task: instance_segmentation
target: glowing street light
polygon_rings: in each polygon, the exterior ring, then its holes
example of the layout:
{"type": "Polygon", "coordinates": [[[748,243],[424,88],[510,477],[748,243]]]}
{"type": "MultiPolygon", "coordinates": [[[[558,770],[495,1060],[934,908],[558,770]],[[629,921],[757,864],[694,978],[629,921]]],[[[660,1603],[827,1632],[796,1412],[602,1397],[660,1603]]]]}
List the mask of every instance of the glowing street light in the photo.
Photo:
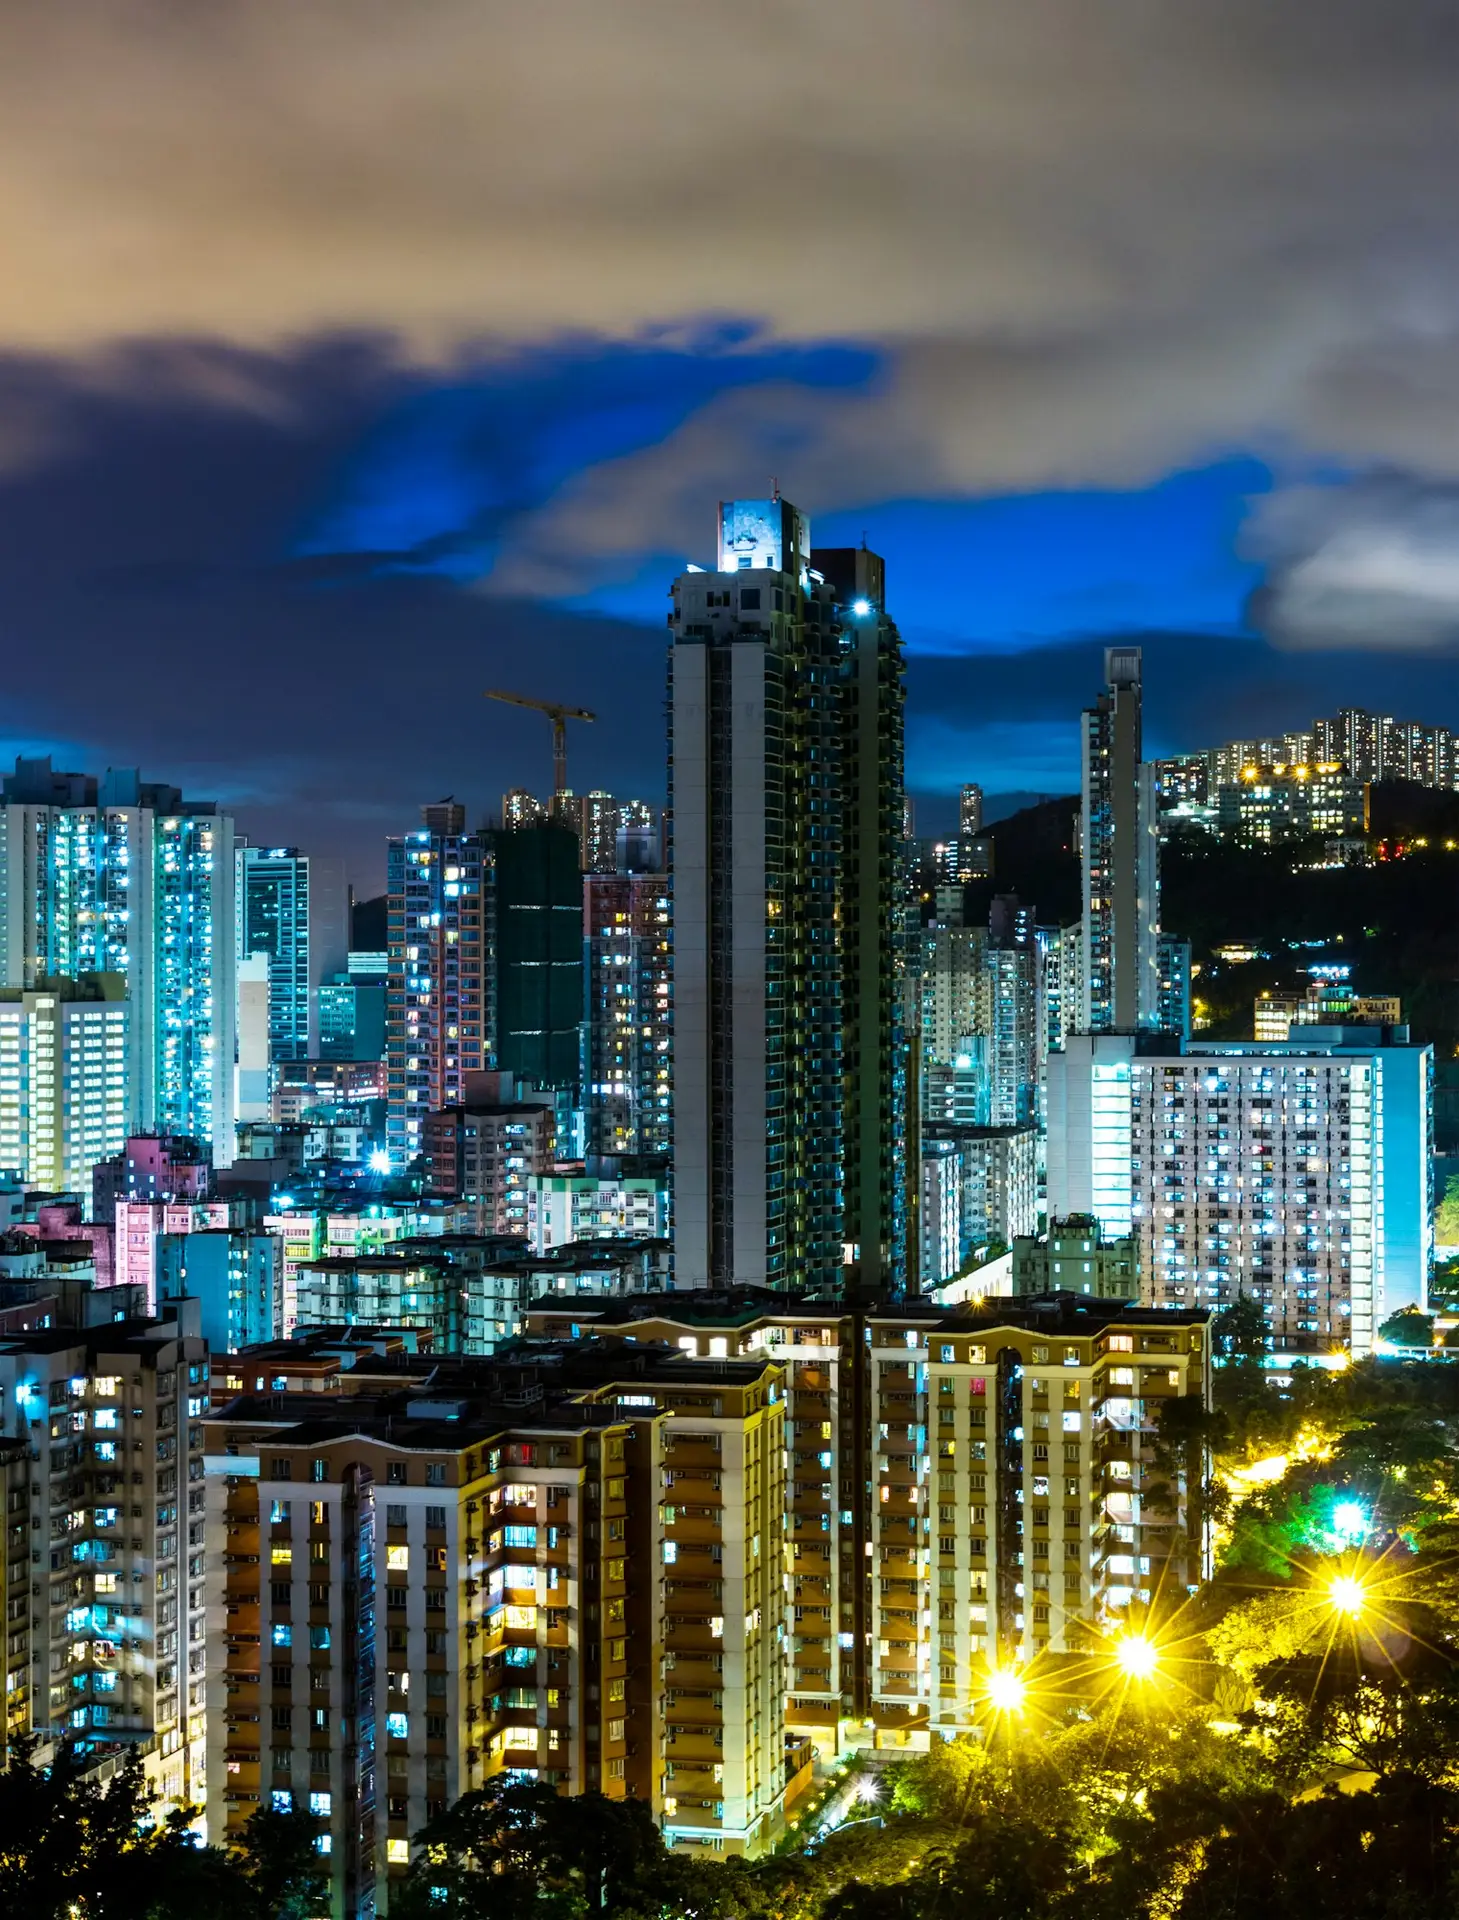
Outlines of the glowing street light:
{"type": "Polygon", "coordinates": [[[1155,1644],[1141,1634],[1125,1633],[1114,1642],[1113,1656],[1117,1664],[1129,1679],[1144,1680],[1154,1676],[1159,1666],[1159,1654],[1155,1644]]]}
{"type": "Polygon", "coordinates": [[[373,1174],[385,1174],[391,1171],[391,1159],[388,1151],[382,1148],[376,1148],[371,1150],[368,1161],[369,1169],[373,1174]]]}
{"type": "Polygon", "coordinates": [[[875,1802],[879,1797],[879,1783],[873,1776],[864,1776],[858,1781],[856,1789],[857,1798],[862,1802],[867,1803],[875,1802]]]}
{"type": "Polygon", "coordinates": [[[1359,1580],[1350,1575],[1337,1575],[1328,1582],[1327,1596],[1334,1609],[1356,1620],[1363,1612],[1366,1604],[1365,1588],[1359,1580]]]}
{"type": "Polygon", "coordinates": [[[1343,1501],[1335,1507],[1332,1518],[1333,1530],[1341,1537],[1351,1542],[1360,1542],[1371,1529],[1368,1514],[1361,1504],[1355,1501],[1343,1501]]]}
{"type": "Polygon", "coordinates": [[[994,1668],[987,1674],[986,1693],[989,1703],[999,1712],[1012,1714],[1020,1711],[1027,1697],[1027,1682],[1015,1670],[1004,1668],[994,1668]]]}

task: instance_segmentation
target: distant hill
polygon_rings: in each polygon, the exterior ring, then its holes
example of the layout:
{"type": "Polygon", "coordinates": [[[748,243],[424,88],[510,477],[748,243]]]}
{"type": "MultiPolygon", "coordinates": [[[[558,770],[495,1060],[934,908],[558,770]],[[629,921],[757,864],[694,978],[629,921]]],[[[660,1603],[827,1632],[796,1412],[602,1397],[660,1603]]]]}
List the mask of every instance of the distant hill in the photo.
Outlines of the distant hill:
{"type": "Polygon", "coordinates": [[[974,882],[967,890],[966,913],[973,924],[986,920],[989,904],[996,893],[1015,893],[1035,906],[1040,925],[1064,925],[1077,918],[1080,910],[1080,867],[1073,827],[1079,804],[1077,796],[1065,796],[1024,807],[986,826],[985,833],[994,846],[994,873],[991,882],[974,882]]]}

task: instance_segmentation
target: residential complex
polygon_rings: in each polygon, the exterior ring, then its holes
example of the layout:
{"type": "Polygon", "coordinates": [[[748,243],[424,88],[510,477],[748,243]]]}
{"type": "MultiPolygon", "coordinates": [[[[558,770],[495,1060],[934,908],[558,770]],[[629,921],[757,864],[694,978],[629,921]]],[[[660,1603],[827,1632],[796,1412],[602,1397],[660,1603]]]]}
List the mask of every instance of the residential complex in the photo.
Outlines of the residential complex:
{"type": "Polygon", "coordinates": [[[185,802],[176,788],[140,782],[138,774],[112,770],[102,779],[53,771],[49,759],[18,760],[0,795],[0,986],[29,991],[89,975],[116,975],[125,991],[128,1125],[189,1132],[208,1142],[218,1165],[227,1165],[233,1150],[235,980],[233,831],[231,818],[210,803],[185,802]]]}
{"type": "Polygon", "coordinates": [[[209,1434],[216,1605],[227,1617],[226,1654],[210,1677],[209,1832],[224,1839],[262,1805],[296,1806],[313,1814],[333,1871],[335,1908],[354,1915],[386,1903],[421,1826],[462,1794],[503,1773],[649,1802],[673,1845],[760,1852],[783,1830],[784,1750],[783,1396],[780,1370],[764,1356],[707,1369],[678,1355],[557,1351],[535,1364],[451,1370],[361,1357],[335,1376],[339,1390],[251,1394],[246,1355],[229,1374],[209,1434]]]}
{"type": "Polygon", "coordinates": [[[695,1359],[706,1374],[753,1355],[773,1359],[784,1372],[790,1680],[786,1724],[831,1749],[869,1719],[881,1743],[915,1745],[976,1726],[988,1668],[1048,1654],[1087,1652],[1130,1617],[1130,1608],[1171,1611],[1209,1570],[1210,1546],[1199,1490],[1179,1470],[1162,1496],[1152,1455],[1159,1405],[1172,1395],[1210,1396],[1208,1321],[1203,1310],[1152,1311],[1063,1295],[948,1314],[923,1303],[861,1312],[833,1302],[784,1303],[762,1289],[533,1310],[528,1323],[543,1335],[661,1343],[695,1359]]]}
{"type": "Polygon", "coordinates": [[[110,974],[43,982],[37,989],[0,988],[0,1167],[24,1171],[29,1181],[42,1190],[90,1193],[94,1165],[116,1153],[128,1135],[131,1105],[128,1071],[128,1011],[123,977],[110,974]]]}
{"type": "Polygon", "coordinates": [[[588,1152],[598,1154],[668,1154],[671,1142],[671,981],[669,883],[667,874],[607,872],[585,874],[583,896],[586,1059],[584,1069],[588,1152]]]}
{"type": "Polygon", "coordinates": [[[1368,828],[1368,785],[1347,772],[1341,762],[1294,763],[1258,763],[1243,766],[1234,780],[1221,783],[1217,790],[1217,823],[1222,833],[1249,844],[1270,844],[1322,835],[1351,836],[1365,834],[1368,828]]]}
{"type": "Polygon", "coordinates": [[[424,1150],[427,1120],[432,1113],[462,1103],[468,1074],[494,1065],[495,993],[492,857],[487,834],[466,832],[464,809],[445,801],[426,810],[423,829],[387,842],[389,961],[386,1014],[387,1144],[393,1165],[404,1168],[414,1163],[424,1150]]]}
{"type": "MultiPolygon", "coordinates": [[[[204,1342],[179,1321],[126,1321],[84,1329],[0,1334],[0,1390],[8,1432],[28,1444],[29,1473],[9,1481],[7,1630],[14,1642],[29,1629],[29,1675],[18,1682],[34,1732],[74,1740],[83,1756],[122,1742],[151,1746],[150,1772],[165,1801],[178,1807],[201,1803],[205,1792],[204,1727],[208,1634],[202,1423],[207,1411],[208,1369],[204,1342]],[[25,1560],[15,1559],[17,1516],[24,1516],[25,1560]]],[[[7,1692],[7,1732],[16,1731],[15,1695],[7,1692]]]]}
{"type": "Polygon", "coordinates": [[[1092,1215],[1110,1237],[1138,1239],[1142,1301],[1158,1307],[1225,1307],[1243,1293],[1261,1302],[1278,1350],[1367,1354],[1387,1313],[1426,1296],[1431,1251],[1432,1051],[1408,1042],[1405,1028],[1310,1027],[1286,1042],[1194,1042],[1181,1049],[1163,1035],[1071,1036],[1049,1063],[1048,1205],[1051,1216],[1092,1215]]]}

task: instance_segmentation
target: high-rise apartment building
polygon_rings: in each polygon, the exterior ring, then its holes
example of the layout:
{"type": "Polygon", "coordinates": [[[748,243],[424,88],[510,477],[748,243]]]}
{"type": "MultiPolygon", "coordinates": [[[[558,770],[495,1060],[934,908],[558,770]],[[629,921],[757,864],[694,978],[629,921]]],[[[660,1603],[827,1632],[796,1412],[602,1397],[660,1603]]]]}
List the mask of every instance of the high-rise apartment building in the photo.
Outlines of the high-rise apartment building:
{"type": "Polygon", "coordinates": [[[86,975],[82,982],[62,978],[30,991],[0,987],[0,1167],[17,1171],[37,1189],[90,1195],[94,1166],[118,1152],[127,1136],[130,1111],[125,987],[120,975],[86,975]]]}
{"type": "Polygon", "coordinates": [[[920,934],[922,1058],[924,1066],[951,1064],[966,1036],[985,1031],[987,1011],[987,934],[984,928],[937,925],[920,934]]]}
{"type": "Polygon", "coordinates": [[[982,834],[984,797],[982,786],[970,782],[961,788],[959,807],[959,837],[964,840],[974,838],[982,834]]]}
{"type": "Polygon", "coordinates": [[[423,1147],[431,1193],[442,1199],[460,1199],[470,1204],[476,1231],[525,1237],[528,1230],[528,1193],[531,1176],[546,1171],[552,1163],[556,1133],[552,1100],[505,1073],[472,1075],[462,1103],[428,1116],[423,1147]]]}
{"type": "Polygon", "coordinates": [[[1106,690],[1083,716],[1081,842],[1083,901],[1080,1031],[1131,1031],[1154,1023],[1158,988],[1156,945],[1159,924],[1158,847],[1152,769],[1142,763],[1142,665],[1140,648],[1112,647],[1105,654],[1106,690]]]}
{"type": "Polygon", "coordinates": [[[0,1335],[0,1390],[7,1417],[31,1448],[29,1529],[32,1722],[37,1733],[73,1740],[84,1754],[110,1745],[155,1742],[160,1758],[158,1785],[171,1804],[199,1804],[203,1798],[206,1624],[203,1422],[207,1412],[208,1370],[204,1342],[177,1320],[119,1322],[88,1329],[0,1335]]]}
{"type": "Polygon", "coordinates": [[[684,1355],[553,1349],[517,1363],[412,1363],[398,1353],[373,1369],[368,1351],[335,1377],[341,1390],[255,1393],[249,1355],[229,1363],[210,1435],[214,1603],[227,1622],[224,1658],[210,1676],[208,1811],[210,1832],[226,1841],[258,1806],[293,1807],[312,1815],[333,1875],[332,1910],[353,1917],[385,1910],[421,1827],[463,1794],[504,1775],[648,1803],[671,1845],[693,1852],[761,1852],[783,1831],[785,1691],[784,1408],[781,1371],[764,1355],[705,1369],[684,1355]]]}
{"type": "Polygon", "coordinates": [[[585,876],[583,928],[586,1007],[585,1101],[587,1112],[587,1146],[589,1153],[668,1153],[671,1137],[671,1066],[669,884],[667,875],[614,873],[585,876]]]}
{"type": "Polygon", "coordinates": [[[988,1123],[999,1128],[1034,1125],[1039,1120],[1042,1071],[1046,1051],[1042,1005],[1042,954],[1036,937],[1034,909],[1011,896],[998,896],[992,904],[984,966],[986,978],[984,1015],[989,1083],[988,1123]]]}
{"type": "Polygon", "coordinates": [[[882,1741],[915,1742],[972,1730],[984,1708],[988,1669],[1047,1653],[1090,1653],[1133,1616],[1170,1617],[1210,1569],[1210,1542],[1199,1474],[1169,1473],[1156,1461],[1159,1407],[1170,1397],[1210,1398],[1208,1315],[1196,1309],[1154,1311],[1065,1294],[950,1313],[922,1302],[867,1312],[742,1290],[728,1295],[694,1293],[533,1308],[528,1326],[558,1338],[633,1339],[635,1354],[660,1343],[700,1367],[707,1388],[721,1367],[759,1356],[783,1369],[789,1663],[787,1725],[834,1753],[843,1721],[873,1722],[882,1741]]]}
{"type": "Polygon", "coordinates": [[[320,1056],[320,991],[323,981],[345,967],[348,948],[348,891],[340,861],[303,853],[298,849],[243,846],[237,849],[237,955],[265,955],[268,961],[271,1054],[279,1062],[320,1056]]]}
{"type": "Polygon", "coordinates": [[[271,1058],[294,1061],[317,1053],[311,996],[310,859],[296,848],[263,848],[244,845],[237,849],[238,957],[265,956],[268,963],[268,1005],[271,1058]]]}
{"type": "Polygon", "coordinates": [[[902,682],[900,640],[883,610],[881,561],[863,550],[810,551],[807,519],[781,498],[722,504],[717,570],[685,573],[674,584],[671,708],[676,1263],[681,1285],[715,1285],[744,1280],[797,1289],[840,1285],[843,1267],[863,1286],[900,1285],[905,1261],[904,1091],[901,1028],[902,682]]]}
{"type": "Polygon", "coordinates": [[[1407,1043],[1406,1029],[1307,1027],[1287,1042],[1195,1042],[1182,1049],[1165,1035],[1071,1036],[1049,1063],[1048,1205],[1051,1216],[1093,1215],[1108,1236],[1139,1238],[1142,1298],[1148,1305],[1223,1308],[1242,1294],[1260,1301],[1279,1350],[1371,1352],[1376,1329],[1389,1312],[1425,1298],[1430,1259],[1431,1049],[1407,1043]]]}
{"type": "Polygon", "coordinates": [[[445,802],[425,810],[422,830],[387,841],[388,964],[386,1018],[387,1147],[394,1167],[406,1168],[421,1156],[428,1115],[463,1101],[467,1074],[495,1066],[494,888],[489,835],[466,832],[464,808],[445,802]]]}
{"type": "Polygon", "coordinates": [[[185,802],[176,788],[140,782],[137,773],[112,770],[101,780],[52,770],[49,760],[22,760],[4,781],[0,809],[0,985],[29,990],[57,978],[104,972],[120,976],[126,987],[129,1123],[188,1132],[208,1141],[219,1164],[229,1164],[233,1148],[235,980],[234,859],[231,818],[210,803],[185,802]]]}
{"type": "Polygon", "coordinates": [[[579,806],[580,863],[584,872],[613,873],[616,869],[616,840],[623,809],[611,793],[595,789],[582,797],[579,806]]]}

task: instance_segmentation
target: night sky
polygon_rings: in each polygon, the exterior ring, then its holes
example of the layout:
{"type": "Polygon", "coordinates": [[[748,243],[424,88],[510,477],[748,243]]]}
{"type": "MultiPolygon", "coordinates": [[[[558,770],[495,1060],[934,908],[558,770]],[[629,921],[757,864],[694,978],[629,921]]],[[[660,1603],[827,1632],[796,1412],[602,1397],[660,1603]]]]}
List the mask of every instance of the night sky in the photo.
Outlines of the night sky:
{"type": "Polygon", "coordinates": [[[712,559],[716,500],[781,484],[827,545],[866,539],[889,559],[888,602],[910,645],[909,778],[926,829],[945,827],[962,780],[1005,794],[1068,791],[1076,780],[1076,713],[1098,688],[1100,646],[1134,634],[1147,648],[1149,747],[1175,751],[1361,704],[1459,725],[1459,9],[1422,0],[736,0],[432,0],[2,1],[0,38],[0,753],[51,752],[69,766],[132,765],[234,805],[249,836],[346,853],[362,890],[380,883],[384,834],[413,826],[418,803],[452,791],[483,812],[510,786],[551,784],[546,722],[479,699],[499,684],[597,709],[570,742],[573,785],[662,797],[665,588],[686,560],[712,559]]]}

